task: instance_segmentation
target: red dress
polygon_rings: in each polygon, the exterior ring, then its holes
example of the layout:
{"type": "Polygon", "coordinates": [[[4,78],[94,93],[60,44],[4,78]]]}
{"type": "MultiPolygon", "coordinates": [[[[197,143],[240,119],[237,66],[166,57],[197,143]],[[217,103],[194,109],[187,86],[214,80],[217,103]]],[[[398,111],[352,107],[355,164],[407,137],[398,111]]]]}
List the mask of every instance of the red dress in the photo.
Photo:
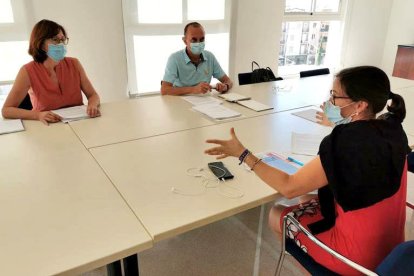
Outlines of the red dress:
{"type": "Polygon", "coordinates": [[[65,57],[55,68],[58,81],[59,81],[59,85],[52,81],[46,69],[43,64],[33,61],[23,66],[28,72],[31,86],[29,92],[30,99],[34,110],[39,111],[46,111],[53,110],[65,107],[83,105],[81,89],[80,73],[75,63],[77,61],[73,58],[65,57]]]}
{"type": "MultiPolygon", "coordinates": [[[[322,141],[319,152],[322,165],[328,180],[328,185],[318,190],[318,197],[306,203],[290,207],[283,212],[282,217],[288,213],[292,213],[297,220],[327,246],[353,261],[373,271],[396,245],[404,241],[404,231],[406,212],[407,166],[406,162],[407,146],[407,138],[399,122],[382,120],[370,120],[368,121],[359,121],[335,127],[330,135],[322,141]]],[[[311,242],[291,224],[288,224],[288,237],[294,239],[296,243],[316,261],[332,271],[342,275],[357,275],[361,274],[330,255],[311,242]]],[[[282,228],[283,218],[280,222],[282,228]]]]}

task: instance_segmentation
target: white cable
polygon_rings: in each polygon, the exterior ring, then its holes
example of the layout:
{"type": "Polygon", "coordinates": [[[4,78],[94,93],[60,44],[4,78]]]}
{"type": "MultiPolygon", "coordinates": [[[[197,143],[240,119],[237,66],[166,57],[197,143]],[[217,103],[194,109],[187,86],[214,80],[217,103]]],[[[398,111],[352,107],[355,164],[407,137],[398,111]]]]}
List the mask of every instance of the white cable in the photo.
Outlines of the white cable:
{"type": "Polygon", "coordinates": [[[213,178],[208,177],[204,174],[205,168],[201,168],[193,167],[186,170],[186,175],[193,177],[202,178],[201,183],[202,191],[198,193],[193,193],[184,191],[180,189],[174,188],[176,187],[171,187],[171,192],[174,193],[186,196],[197,196],[201,195],[205,193],[207,189],[212,188],[218,188],[217,190],[219,194],[225,197],[231,198],[233,199],[240,198],[244,196],[244,192],[236,188],[230,186],[226,184],[225,180],[223,178],[227,172],[225,170],[219,167],[215,166],[210,166],[223,171],[223,175],[213,178]],[[228,192],[223,191],[223,186],[236,192],[236,194],[228,192]],[[223,181],[223,185],[219,184],[223,181]]]}

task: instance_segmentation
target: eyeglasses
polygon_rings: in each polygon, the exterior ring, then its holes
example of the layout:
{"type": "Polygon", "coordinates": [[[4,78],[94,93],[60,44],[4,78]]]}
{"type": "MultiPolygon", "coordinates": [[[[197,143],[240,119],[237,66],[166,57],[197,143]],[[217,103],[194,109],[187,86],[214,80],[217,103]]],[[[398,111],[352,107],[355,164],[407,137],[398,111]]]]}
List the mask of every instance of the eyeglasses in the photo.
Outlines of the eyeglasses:
{"type": "Polygon", "coordinates": [[[331,101],[335,106],[335,99],[350,99],[350,97],[339,96],[335,96],[334,94],[334,90],[330,90],[330,97],[331,101]]]}
{"type": "Polygon", "coordinates": [[[55,38],[50,38],[54,44],[58,44],[63,43],[65,45],[67,45],[69,41],[69,38],[68,37],[64,38],[60,39],[62,38],[53,37],[55,38]]]}

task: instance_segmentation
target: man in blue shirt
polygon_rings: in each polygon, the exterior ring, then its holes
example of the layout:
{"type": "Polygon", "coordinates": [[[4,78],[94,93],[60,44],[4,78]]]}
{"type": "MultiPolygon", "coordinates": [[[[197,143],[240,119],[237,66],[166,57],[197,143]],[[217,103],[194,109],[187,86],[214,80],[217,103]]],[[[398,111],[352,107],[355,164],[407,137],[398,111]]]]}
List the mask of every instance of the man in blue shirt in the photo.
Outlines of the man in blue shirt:
{"type": "Polygon", "coordinates": [[[211,52],[204,50],[205,42],[205,33],[203,27],[197,22],[193,22],[186,25],[184,29],[184,35],[183,40],[186,46],[186,48],[172,54],[169,58],[166,67],[164,76],[161,85],[161,91],[162,95],[203,94],[209,92],[213,88],[210,84],[212,76],[220,81],[216,85],[215,89],[221,93],[227,92],[231,88],[233,84],[229,77],[224,72],[215,57],[211,52]]]}

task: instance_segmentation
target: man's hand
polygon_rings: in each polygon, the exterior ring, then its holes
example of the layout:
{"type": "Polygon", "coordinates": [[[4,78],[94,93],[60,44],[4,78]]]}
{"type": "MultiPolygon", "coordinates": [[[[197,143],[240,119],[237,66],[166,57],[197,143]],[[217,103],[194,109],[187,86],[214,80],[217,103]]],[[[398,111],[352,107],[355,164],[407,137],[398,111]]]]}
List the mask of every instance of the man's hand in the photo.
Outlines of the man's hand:
{"type": "Polygon", "coordinates": [[[229,88],[228,84],[222,83],[220,83],[220,82],[216,84],[216,90],[221,93],[224,93],[228,91],[228,86],[229,88]]]}
{"type": "Polygon", "coordinates": [[[210,91],[211,91],[211,87],[210,84],[209,84],[205,82],[200,82],[198,85],[194,86],[194,93],[197,94],[204,94],[210,91]]]}

